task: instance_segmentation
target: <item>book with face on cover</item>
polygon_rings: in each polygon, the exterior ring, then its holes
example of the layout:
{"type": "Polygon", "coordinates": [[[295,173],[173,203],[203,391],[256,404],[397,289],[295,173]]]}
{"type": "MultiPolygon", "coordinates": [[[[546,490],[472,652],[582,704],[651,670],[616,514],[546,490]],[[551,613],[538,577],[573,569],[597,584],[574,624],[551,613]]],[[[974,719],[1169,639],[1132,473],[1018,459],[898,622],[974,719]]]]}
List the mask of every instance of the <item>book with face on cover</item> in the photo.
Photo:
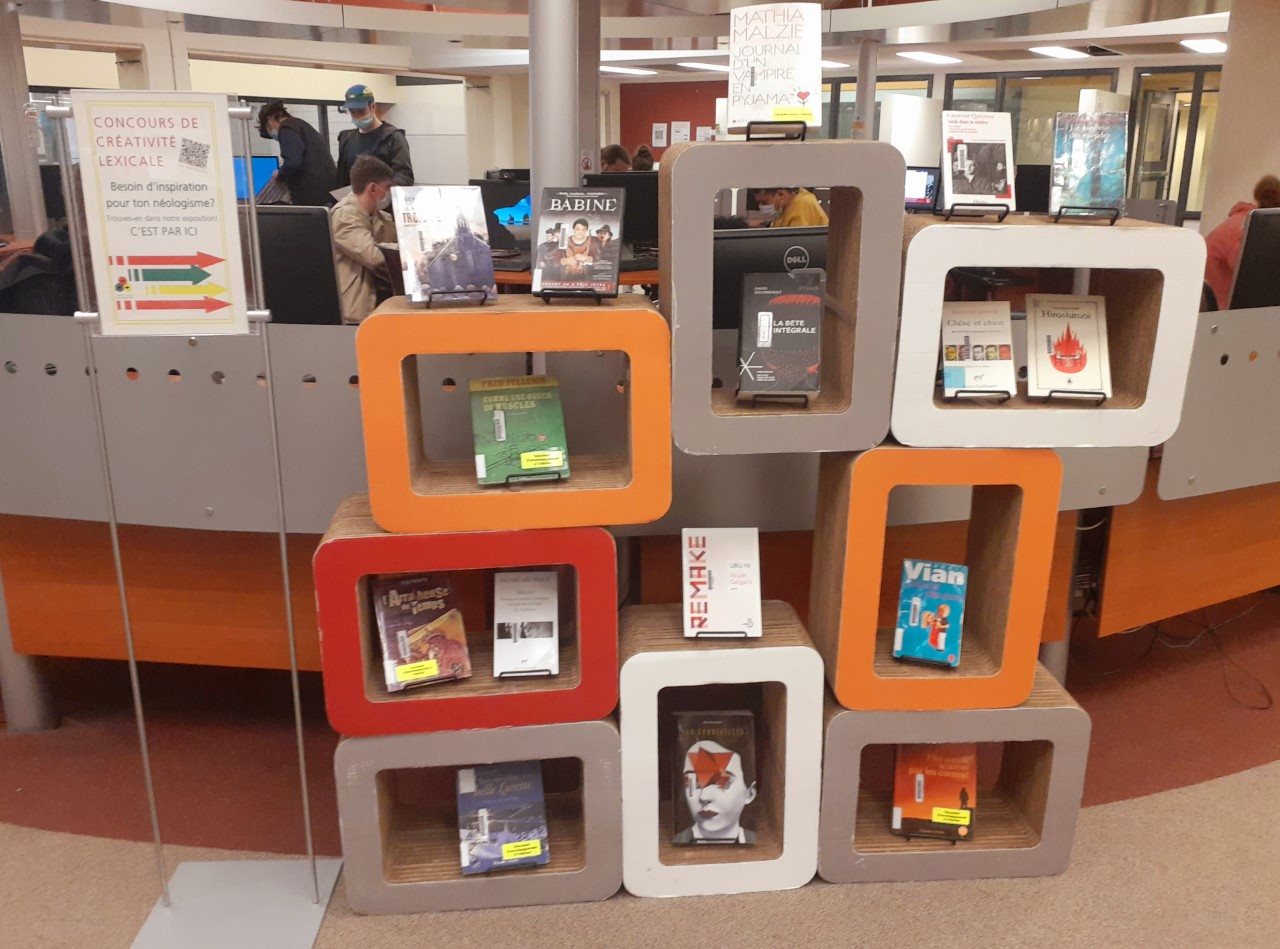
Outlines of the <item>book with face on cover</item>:
{"type": "Polygon", "coordinates": [[[821,342],[825,272],[815,267],[783,273],[750,273],[743,276],[742,308],[739,344],[739,376],[737,397],[741,402],[772,398],[813,399],[820,394],[821,342]]]}
{"type": "Polygon", "coordinates": [[[1016,209],[1011,114],[1004,112],[943,111],[942,116],[942,158],[943,210],[957,204],[983,204],[1002,205],[1012,210],[1016,209]]]}
{"type": "Polygon", "coordinates": [[[521,376],[469,380],[468,386],[471,398],[472,421],[477,482],[482,485],[502,485],[519,482],[567,479],[570,468],[558,379],[545,376],[521,376]]]}
{"type": "Polygon", "coordinates": [[[976,301],[972,302],[944,302],[943,307],[942,334],[942,360],[944,396],[981,396],[987,393],[1016,395],[1016,372],[1013,359],[1011,318],[1009,303],[1004,301],[976,301]]]}
{"type": "Polygon", "coordinates": [[[446,577],[435,575],[375,576],[370,578],[369,589],[379,635],[386,689],[392,691],[446,680],[466,678],[471,675],[471,664],[462,614],[453,604],[454,592],[446,577]]]}
{"type": "Polygon", "coordinates": [[[498,677],[519,676],[553,676],[559,674],[559,574],[554,570],[506,571],[494,574],[494,675],[498,677]]]}
{"type": "Polygon", "coordinates": [[[458,769],[456,781],[461,870],[467,876],[496,870],[544,865],[550,862],[550,853],[541,766],[539,760],[481,765],[458,769]]]}
{"type": "Polygon", "coordinates": [[[497,294],[486,220],[480,189],[474,186],[393,186],[391,192],[406,296],[414,302],[443,303],[482,303],[496,301],[497,294]]]}
{"type": "Polygon", "coordinates": [[[758,528],[684,528],[682,532],[683,635],[687,638],[739,637],[756,638],[763,634],[759,560],[758,528]]]}
{"type": "Polygon", "coordinates": [[[1109,398],[1112,393],[1107,335],[1105,298],[1101,296],[1080,296],[1061,294],[1027,294],[1027,317],[1028,397],[1052,397],[1109,398]]]}
{"type": "Polygon", "coordinates": [[[895,777],[890,829],[892,833],[906,837],[923,837],[956,840],[972,839],[977,801],[977,744],[939,744],[898,745],[896,752],[895,777]]]}
{"type": "Polygon", "coordinates": [[[678,845],[753,845],[756,841],[754,813],[750,806],[758,795],[753,712],[744,710],[674,713],[674,778],[672,843],[678,845]]]}
{"type": "Polygon", "coordinates": [[[578,189],[546,188],[543,193],[533,260],[532,293],[564,291],[585,291],[608,297],[617,297],[625,190],[620,188],[578,189]]]}

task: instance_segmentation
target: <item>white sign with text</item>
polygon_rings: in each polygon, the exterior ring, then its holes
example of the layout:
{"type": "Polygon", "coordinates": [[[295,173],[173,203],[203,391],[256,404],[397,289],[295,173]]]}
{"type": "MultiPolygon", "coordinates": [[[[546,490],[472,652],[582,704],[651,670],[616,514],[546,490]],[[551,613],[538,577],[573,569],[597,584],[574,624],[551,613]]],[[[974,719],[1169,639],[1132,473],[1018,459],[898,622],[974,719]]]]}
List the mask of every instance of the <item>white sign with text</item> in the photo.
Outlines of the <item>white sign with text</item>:
{"type": "Polygon", "coordinates": [[[731,132],[744,132],[749,122],[804,122],[811,127],[821,124],[821,5],[817,3],[770,3],[735,8],[731,13],[728,112],[728,127],[731,132]]]}

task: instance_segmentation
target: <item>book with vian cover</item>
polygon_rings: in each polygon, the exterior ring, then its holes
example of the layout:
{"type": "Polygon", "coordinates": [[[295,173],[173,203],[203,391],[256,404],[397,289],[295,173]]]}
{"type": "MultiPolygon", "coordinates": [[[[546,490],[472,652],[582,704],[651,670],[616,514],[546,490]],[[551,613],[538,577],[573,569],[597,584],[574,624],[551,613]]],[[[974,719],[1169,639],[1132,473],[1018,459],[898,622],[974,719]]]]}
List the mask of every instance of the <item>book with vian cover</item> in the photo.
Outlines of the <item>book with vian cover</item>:
{"type": "Polygon", "coordinates": [[[546,188],[543,192],[534,249],[531,293],[586,292],[606,297],[617,297],[621,249],[625,190],[621,188],[577,189],[546,188]]]}
{"type": "Polygon", "coordinates": [[[372,576],[369,586],[379,637],[386,689],[392,692],[440,681],[467,678],[472,672],[462,612],[453,606],[455,592],[445,576],[429,575],[397,576],[372,576]]]}
{"type": "Polygon", "coordinates": [[[1011,396],[1016,394],[1016,373],[1013,357],[1010,305],[1007,301],[973,301],[969,302],[944,302],[942,318],[942,360],[944,397],[1006,393],[1011,396]]]}
{"type": "Polygon", "coordinates": [[[739,375],[737,397],[740,401],[774,398],[814,399],[820,394],[821,340],[825,272],[815,267],[780,273],[748,273],[743,276],[742,305],[739,344],[739,375]]]}
{"type": "Polygon", "coordinates": [[[681,846],[708,845],[754,845],[756,841],[754,811],[750,806],[758,795],[753,712],[745,710],[687,711],[674,713],[674,777],[672,843],[681,846]]]}
{"type": "Polygon", "coordinates": [[[504,571],[494,574],[494,676],[500,677],[559,675],[559,573],[553,569],[532,571],[504,571]]]}
{"type": "Polygon", "coordinates": [[[903,564],[899,599],[898,620],[894,635],[893,658],[916,660],[955,667],[960,663],[964,612],[968,573],[968,566],[921,560],[905,559],[903,564]]]}
{"type": "Polygon", "coordinates": [[[482,304],[496,300],[497,294],[486,220],[480,189],[474,186],[396,186],[391,189],[394,215],[406,294],[412,302],[444,303],[457,302],[482,304]]]}
{"type": "Polygon", "coordinates": [[[1101,296],[1078,296],[1062,294],[1027,294],[1028,395],[1034,397],[1056,397],[1109,398],[1112,393],[1107,335],[1105,298],[1101,296]]]}
{"type": "Polygon", "coordinates": [[[681,539],[684,637],[688,638],[709,637],[760,637],[763,633],[761,593],[759,574],[759,544],[757,528],[684,528],[681,539]]]}
{"type": "Polygon", "coordinates": [[[1056,113],[1049,212],[1056,214],[1061,207],[1124,209],[1126,188],[1126,164],[1128,133],[1128,112],[1077,113],[1056,113]]]}
{"type": "Polygon", "coordinates": [[[977,801],[977,745],[972,743],[943,744],[898,745],[896,752],[894,788],[890,830],[901,836],[963,840],[972,838],[977,801]]]}
{"type": "Polygon", "coordinates": [[[567,479],[571,473],[558,380],[547,376],[520,376],[469,380],[477,482],[482,485],[501,485],[520,482],[567,479]]]}
{"type": "Polygon", "coordinates": [[[467,875],[550,863],[550,853],[541,768],[539,760],[478,765],[459,769],[457,773],[457,808],[462,872],[467,875]]]}

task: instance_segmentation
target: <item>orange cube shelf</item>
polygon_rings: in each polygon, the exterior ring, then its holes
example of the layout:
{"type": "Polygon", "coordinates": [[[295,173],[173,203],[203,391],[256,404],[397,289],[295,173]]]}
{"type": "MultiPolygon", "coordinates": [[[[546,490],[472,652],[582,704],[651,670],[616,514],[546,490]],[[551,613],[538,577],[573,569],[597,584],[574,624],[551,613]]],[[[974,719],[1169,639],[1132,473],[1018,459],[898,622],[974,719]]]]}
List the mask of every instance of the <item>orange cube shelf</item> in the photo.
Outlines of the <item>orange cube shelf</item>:
{"type": "MultiPolygon", "coordinates": [[[[826,455],[821,461],[809,622],[813,640],[825,659],[828,680],[839,702],[849,709],[890,711],[1006,708],[1020,705],[1031,694],[1050,577],[1062,474],[1061,460],[1053,451],[1038,449],[924,449],[880,447],[861,454],[826,455]],[[890,493],[898,485],[974,487],[965,561],[969,569],[960,665],[956,668],[895,660],[892,656],[894,630],[878,628],[877,615],[883,582],[883,559],[890,493]]],[[[926,548],[911,556],[931,560],[926,548]]]]}
{"type": "Polygon", "coordinates": [[[671,502],[670,335],[666,322],[646,299],[631,295],[596,306],[546,304],[530,296],[503,295],[494,306],[422,309],[399,297],[386,302],[358,328],[357,347],[367,468],[373,517],[384,530],[395,532],[462,532],[645,523],[663,517],[671,502]],[[472,460],[431,461],[423,438],[416,355],[574,351],[579,352],[620,351],[629,357],[629,436],[626,456],[577,454],[570,443],[571,477],[564,481],[483,487],[477,485],[472,460]]]}

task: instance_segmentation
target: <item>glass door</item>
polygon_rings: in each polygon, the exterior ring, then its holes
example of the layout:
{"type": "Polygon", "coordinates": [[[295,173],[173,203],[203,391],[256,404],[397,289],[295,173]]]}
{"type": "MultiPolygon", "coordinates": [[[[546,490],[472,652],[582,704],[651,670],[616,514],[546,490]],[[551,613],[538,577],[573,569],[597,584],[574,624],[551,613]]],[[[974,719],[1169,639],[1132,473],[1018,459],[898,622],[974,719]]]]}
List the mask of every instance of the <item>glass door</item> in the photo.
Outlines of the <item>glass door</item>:
{"type": "Polygon", "coordinates": [[[1178,207],[1178,219],[1198,218],[1202,209],[1204,186],[1217,111],[1218,92],[1221,72],[1219,67],[1143,71],[1136,77],[1132,104],[1133,123],[1129,197],[1175,201],[1178,207]]]}

